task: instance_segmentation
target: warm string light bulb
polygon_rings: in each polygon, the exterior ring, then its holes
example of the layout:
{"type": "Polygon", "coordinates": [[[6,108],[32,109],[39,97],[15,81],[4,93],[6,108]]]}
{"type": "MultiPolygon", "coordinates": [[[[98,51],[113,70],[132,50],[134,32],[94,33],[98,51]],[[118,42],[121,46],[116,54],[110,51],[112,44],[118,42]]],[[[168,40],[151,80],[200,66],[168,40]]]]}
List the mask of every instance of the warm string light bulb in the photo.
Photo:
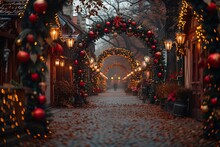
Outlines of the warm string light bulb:
{"type": "MultiPolygon", "coordinates": [[[[25,108],[23,108],[24,106],[20,100],[22,100],[21,99],[17,93],[17,91],[9,88],[5,89],[2,88],[1,91],[1,98],[3,104],[5,104],[1,106],[1,112],[3,113],[3,117],[0,118],[0,122],[3,124],[4,124],[1,129],[2,132],[5,132],[6,128],[9,126],[12,128],[10,129],[15,129],[24,122],[24,112],[23,112],[25,108]],[[5,120],[4,117],[10,119],[10,124],[8,124],[8,120],[5,120]]],[[[17,139],[20,139],[20,134],[17,134],[19,133],[15,131],[15,137],[16,135],[17,139]]],[[[4,143],[7,143],[7,138],[5,138],[4,141],[4,143]]]]}

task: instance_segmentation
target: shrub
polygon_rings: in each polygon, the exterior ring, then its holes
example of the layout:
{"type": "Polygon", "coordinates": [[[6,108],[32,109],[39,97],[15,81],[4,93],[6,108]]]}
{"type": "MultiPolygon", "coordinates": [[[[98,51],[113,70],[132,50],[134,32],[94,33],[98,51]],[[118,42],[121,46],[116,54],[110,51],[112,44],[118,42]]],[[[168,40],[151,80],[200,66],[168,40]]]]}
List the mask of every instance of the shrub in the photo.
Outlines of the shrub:
{"type": "Polygon", "coordinates": [[[76,91],[76,89],[73,82],[70,82],[63,80],[61,81],[56,82],[54,87],[55,101],[55,105],[60,106],[67,106],[71,104],[72,104],[74,95],[75,95],[76,91]]]}

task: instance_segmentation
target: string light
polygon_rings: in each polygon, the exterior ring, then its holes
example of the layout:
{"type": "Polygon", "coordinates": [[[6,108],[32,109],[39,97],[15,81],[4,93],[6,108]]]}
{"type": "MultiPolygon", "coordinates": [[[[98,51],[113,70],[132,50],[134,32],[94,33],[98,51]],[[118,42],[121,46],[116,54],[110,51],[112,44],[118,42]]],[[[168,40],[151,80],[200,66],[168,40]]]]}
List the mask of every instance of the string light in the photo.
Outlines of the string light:
{"type": "MultiPolygon", "coordinates": [[[[20,135],[17,131],[16,133],[16,128],[18,127],[24,123],[24,119],[25,109],[23,104],[24,102],[24,98],[23,100],[21,96],[20,98],[18,94],[17,95],[17,90],[9,88],[2,88],[0,93],[0,97],[2,101],[2,104],[0,108],[3,115],[0,119],[0,123],[1,127],[0,132],[5,132],[6,128],[9,126],[12,128],[10,129],[14,129],[15,135],[18,138],[16,139],[20,139],[20,135]],[[10,119],[10,121],[7,120],[10,119]]],[[[3,141],[5,143],[7,143],[7,139],[5,137],[3,141]]]]}
{"type": "Polygon", "coordinates": [[[137,69],[137,63],[134,59],[133,55],[131,54],[133,53],[125,49],[121,48],[110,48],[106,50],[101,53],[98,58],[97,62],[98,68],[101,68],[102,64],[101,64],[106,57],[107,59],[107,57],[116,55],[117,56],[121,56],[127,59],[131,66],[131,68],[133,71],[136,67],[137,69]]]}
{"type": "Polygon", "coordinates": [[[178,25],[177,25],[179,29],[184,29],[185,23],[186,25],[186,21],[184,17],[186,14],[187,16],[187,11],[188,13],[187,9],[189,8],[189,4],[185,1],[187,0],[182,0],[182,6],[179,14],[179,18],[178,25]]]}
{"type": "Polygon", "coordinates": [[[22,12],[18,13],[18,17],[21,19],[22,17],[23,19],[24,13],[26,10],[27,6],[29,2],[29,0],[26,0],[25,4],[24,5],[24,10],[22,12]]]}

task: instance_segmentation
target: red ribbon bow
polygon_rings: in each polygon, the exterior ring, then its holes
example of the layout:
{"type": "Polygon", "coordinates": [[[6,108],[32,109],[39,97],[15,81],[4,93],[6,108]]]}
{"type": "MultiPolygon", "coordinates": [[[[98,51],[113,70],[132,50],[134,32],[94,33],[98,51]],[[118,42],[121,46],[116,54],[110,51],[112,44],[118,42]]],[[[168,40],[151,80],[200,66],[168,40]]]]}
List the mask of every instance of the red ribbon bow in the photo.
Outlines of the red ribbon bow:
{"type": "Polygon", "coordinates": [[[120,27],[119,26],[121,23],[121,17],[117,16],[114,18],[114,23],[116,27],[120,27]]]}

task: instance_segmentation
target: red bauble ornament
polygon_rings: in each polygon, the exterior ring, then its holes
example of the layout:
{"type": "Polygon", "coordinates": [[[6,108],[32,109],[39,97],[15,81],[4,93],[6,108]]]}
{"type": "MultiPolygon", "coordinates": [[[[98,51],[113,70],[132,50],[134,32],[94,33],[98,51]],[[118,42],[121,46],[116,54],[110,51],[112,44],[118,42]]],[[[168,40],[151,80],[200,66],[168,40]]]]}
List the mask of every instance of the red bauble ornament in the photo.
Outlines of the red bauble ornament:
{"type": "Polygon", "coordinates": [[[220,54],[218,53],[213,53],[209,55],[207,61],[210,65],[212,68],[219,68],[220,66],[220,54]]]}
{"type": "Polygon", "coordinates": [[[153,35],[152,31],[149,30],[147,33],[148,38],[149,37],[152,37],[153,35]]]}
{"type": "Polygon", "coordinates": [[[80,81],[79,84],[79,86],[83,87],[84,85],[85,87],[85,83],[82,81],[80,81]]]}
{"type": "Polygon", "coordinates": [[[133,20],[131,24],[134,26],[136,25],[136,22],[134,21],[133,20]]]}
{"type": "Polygon", "coordinates": [[[78,69],[78,74],[81,74],[82,72],[81,68],[79,71],[78,69]]]}
{"type": "Polygon", "coordinates": [[[211,2],[208,6],[207,8],[209,12],[214,12],[217,8],[216,4],[213,2],[211,2]]]}
{"type": "Polygon", "coordinates": [[[208,75],[204,77],[204,82],[206,83],[210,83],[211,79],[211,77],[212,76],[208,75]]]}
{"type": "Polygon", "coordinates": [[[85,51],[83,50],[81,51],[80,52],[80,56],[83,57],[85,56],[85,51]]]}
{"type": "Polygon", "coordinates": [[[122,23],[122,27],[126,28],[124,27],[126,27],[126,23],[122,23]]]}
{"type": "Polygon", "coordinates": [[[159,51],[155,53],[155,57],[158,58],[160,58],[162,54],[161,55],[161,51],[160,53],[159,51]]]}
{"type": "Polygon", "coordinates": [[[44,104],[46,101],[46,96],[44,95],[39,95],[38,98],[38,100],[40,104],[44,104]]]}
{"type": "Polygon", "coordinates": [[[212,105],[216,105],[218,102],[218,101],[217,97],[213,98],[211,100],[212,105]]]}
{"type": "Polygon", "coordinates": [[[95,33],[93,31],[89,31],[88,35],[89,35],[90,38],[94,38],[95,37],[95,33]]]}
{"type": "Polygon", "coordinates": [[[42,13],[47,10],[47,2],[44,0],[36,0],[33,5],[34,6],[34,10],[38,13],[42,13]]]}
{"type": "Polygon", "coordinates": [[[157,64],[158,64],[159,60],[158,62],[158,59],[154,59],[154,63],[157,64]]]}
{"type": "Polygon", "coordinates": [[[35,23],[36,22],[38,18],[37,15],[32,13],[32,14],[29,15],[29,20],[31,23],[35,23]]]}
{"type": "Polygon", "coordinates": [[[162,73],[160,71],[158,74],[159,79],[160,78],[162,77],[162,73]]]}
{"type": "Polygon", "coordinates": [[[32,113],[33,117],[37,120],[39,121],[45,118],[45,111],[41,108],[36,108],[32,113]]]}
{"type": "Polygon", "coordinates": [[[154,46],[153,44],[151,47],[152,50],[155,50],[156,48],[155,44],[154,46]]]}
{"type": "Polygon", "coordinates": [[[39,76],[38,73],[32,73],[31,76],[31,80],[34,81],[38,81],[39,80],[39,76]]]}
{"type": "Polygon", "coordinates": [[[104,31],[105,33],[109,33],[109,32],[108,28],[105,28],[104,31]]]}
{"type": "Polygon", "coordinates": [[[26,38],[29,43],[34,43],[34,35],[32,34],[28,34],[26,38]]]}
{"type": "Polygon", "coordinates": [[[74,60],[74,65],[78,65],[78,60],[74,60]]]}
{"type": "Polygon", "coordinates": [[[101,24],[96,24],[97,29],[98,28],[101,28],[101,24]]]}
{"type": "Polygon", "coordinates": [[[29,61],[30,57],[29,53],[24,51],[19,51],[17,55],[18,60],[22,62],[24,62],[24,63],[29,61]]]}
{"type": "Polygon", "coordinates": [[[58,43],[56,43],[55,50],[57,52],[61,54],[63,53],[63,47],[58,43]]]}
{"type": "Polygon", "coordinates": [[[153,44],[157,44],[157,40],[155,40],[154,39],[153,44]]]}
{"type": "Polygon", "coordinates": [[[110,26],[111,24],[108,20],[106,23],[106,26],[110,26]]]}

